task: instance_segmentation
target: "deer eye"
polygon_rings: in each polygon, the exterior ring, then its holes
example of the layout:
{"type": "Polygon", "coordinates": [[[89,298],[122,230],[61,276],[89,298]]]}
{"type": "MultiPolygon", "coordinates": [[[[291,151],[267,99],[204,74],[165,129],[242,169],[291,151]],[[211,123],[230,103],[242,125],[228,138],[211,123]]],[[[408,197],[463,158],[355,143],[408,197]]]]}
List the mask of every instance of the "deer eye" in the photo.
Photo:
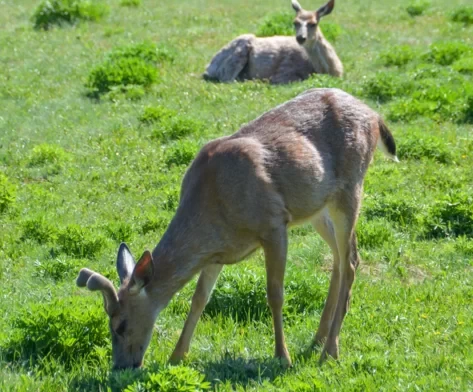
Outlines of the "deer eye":
{"type": "Polygon", "coordinates": [[[316,23],[308,23],[308,27],[310,28],[314,28],[316,25],[316,23]]]}
{"type": "Polygon", "coordinates": [[[298,22],[294,22],[293,24],[295,25],[293,26],[297,28],[301,26],[302,25],[298,22]]]}
{"type": "Polygon", "coordinates": [[[127,321],[125,320],[121,322],[119,326],[116,330],[115,332],[119,335],[122,336],[126,329],[127,325],[127,321]]]}

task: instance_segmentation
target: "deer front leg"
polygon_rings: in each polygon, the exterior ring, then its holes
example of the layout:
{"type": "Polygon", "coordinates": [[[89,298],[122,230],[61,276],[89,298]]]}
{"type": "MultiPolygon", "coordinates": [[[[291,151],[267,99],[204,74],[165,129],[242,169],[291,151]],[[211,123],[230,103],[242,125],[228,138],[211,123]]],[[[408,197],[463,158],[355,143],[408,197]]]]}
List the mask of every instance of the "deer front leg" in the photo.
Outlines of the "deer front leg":
{"type": "Polygon", "coordinates": [[[285,225],[282,228],[272,231],[262,242],[265,255],[265,259],[267,279],[267,296],[269,307],[271,308],[275,337],[275,356],[281,359],[281,363],[285,366],[291,366],[291,359],[286,346],[283,329],[283,321],[282,308],[284,300],[284,277],[287,253],[287,231],[285,225]]]}
{"type": "Polygon", "coordinates": [[[184,359],[185,355],[188,353],[191,339],[198,321],[207,303],[223,265],[214,264],[204,268],[200,274],[196,289],[192,299],[191,308],[178,342],[170,358],[170,363],[177,363],[184,359]]]}

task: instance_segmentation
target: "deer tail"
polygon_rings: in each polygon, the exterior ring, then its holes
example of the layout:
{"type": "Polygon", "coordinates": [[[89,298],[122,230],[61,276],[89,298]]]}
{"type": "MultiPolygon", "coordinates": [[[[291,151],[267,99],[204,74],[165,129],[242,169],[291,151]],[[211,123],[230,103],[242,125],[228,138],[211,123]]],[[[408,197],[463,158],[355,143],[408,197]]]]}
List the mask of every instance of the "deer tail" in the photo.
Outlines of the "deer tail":
{"type": "Polygon", "coordinates": [[[380,117],[378,123],[379,128],[380,136],[377,144],[381,151],[390,159],[396,162],[400,162],[396,155],[396,144],[393,136],[387,126],[380,117]]]}

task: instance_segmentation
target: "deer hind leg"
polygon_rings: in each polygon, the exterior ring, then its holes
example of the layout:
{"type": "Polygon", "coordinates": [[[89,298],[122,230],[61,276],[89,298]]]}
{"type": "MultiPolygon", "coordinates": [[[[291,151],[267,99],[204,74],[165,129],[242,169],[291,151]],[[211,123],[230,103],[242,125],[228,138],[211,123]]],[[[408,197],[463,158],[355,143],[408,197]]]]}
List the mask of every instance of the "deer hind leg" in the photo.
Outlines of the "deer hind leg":
{"type": "Polygon", "coordinates": [[[223,265],[214,264],[204,268],[201,273],[198,280],[197,286],[192,299],[191,308],[178,342],[171,356],[170,361],[172,363],[178,363],[183,359],[189,350],[191,339],[198,321],[207,303],[223,265]]]}
{"type": "Polygon", "coordinates": [[[281,359],[282,364],[286,366],[291,366],[291,359],[286,346],[283,328],[283,319],[282,310],[284,299],[284,280],[287,252],[287,230],[285,224],[280,228],[272,231],[261,241],[265,256],[266,271],[267,277],[267,295],[268,303],[272,313],[273,322],[275,337],[275,356],[281,359]]]}
{"type": "Polygon", "coordinates": [[[326,302],[321,316],[320,323],[312,344],[313,346],[320,345],[324,342],[328,335],[338,300],[340,277],[339,255],[335,235],[333,224],[328,214],[328,210],[324,210],[322,214],[318,215],[315,219],[312,220],[312,224],[321,237],[322,237],[332,250],[333,256],[333,266],[331,279],[326,302]]]}
{"type": "Polygon", "coordinates": [[[238,37],[233,40],[216,54],[206,68],[203,77],[206,80],[211,80],[223,82],[231,82],[237,80],[240,74],[248,64],[251,52],[251,46],[255,36],[250,34],[246,34],[238,37]]]}
{"type": "Polygon", "coordinates": [[[356,245],[356,239],[354,229],[358,212],[361,191],[361,187],[357,187],[353,192],[345,194],[337,200],[337,202],[329,207],[330,214],[333,224],[339,258],[339,286],[338,297],[332,321],[321,357],[321,362],[325,360],[328,354],[335,359],[338,359],[339,347],[339,334],[343,320],[348,310],[351,293],[351,288],[354,281],[355,271],[358,264],[358,259],[356,245]]]}

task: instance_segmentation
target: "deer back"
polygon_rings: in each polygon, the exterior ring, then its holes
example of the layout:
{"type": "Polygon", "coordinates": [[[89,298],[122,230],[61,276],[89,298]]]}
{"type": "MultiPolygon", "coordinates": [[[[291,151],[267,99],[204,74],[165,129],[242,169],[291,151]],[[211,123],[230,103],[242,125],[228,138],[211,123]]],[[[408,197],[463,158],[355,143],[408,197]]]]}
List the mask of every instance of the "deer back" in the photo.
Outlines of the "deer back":
{"type": "Polygon", "coordinates": [[[178,215],[200,217],[208,222],[206,226],[211,227],[210,232],[220,232],[220,238],[225,230],[257,232],[286,215],[288,221],[300,221],[311,218],[332,198],[345,189],[361,183],[374,151],[379,135],[379,116],[360,101],[338,89],[313,89],[266,113],[243,127],[233,135],[215,140],[204,146],[186,173],[182,186],[181,200],[178,215]]]}

